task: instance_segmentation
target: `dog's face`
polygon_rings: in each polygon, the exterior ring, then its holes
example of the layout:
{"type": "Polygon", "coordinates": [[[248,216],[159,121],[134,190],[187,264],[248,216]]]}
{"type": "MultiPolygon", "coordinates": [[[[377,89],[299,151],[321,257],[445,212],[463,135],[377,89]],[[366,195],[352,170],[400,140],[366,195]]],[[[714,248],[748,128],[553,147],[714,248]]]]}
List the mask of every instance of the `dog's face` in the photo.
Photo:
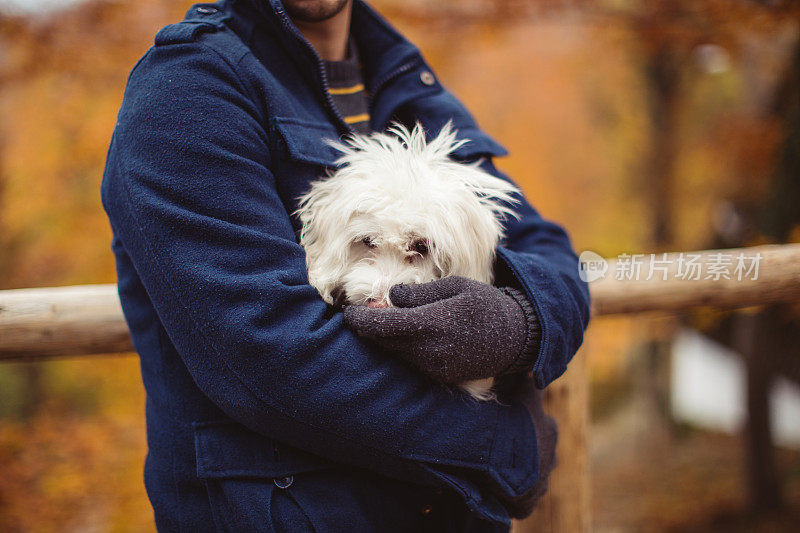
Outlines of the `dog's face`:
{"type": "MultiPolygon", "coordinates": [[[[421,283],[442,277],[443,269],[436,256],[434,251],[435,241],[431,232],[421,225],[406,224],[397,218],[401,210],[409,213],[414,217],[419,217],[419,212],[413,212],[411,207],[391,210],[384,212],[354,212],[345,231],[347,243],[341,245],[349,247],[346,263],[341,271],[338,281],[333,283],[332,294],[334,300],[339,299],[342,303],[359,304],[382,307],[389,305],[388,293],[392,285],[400,283],[421,283]]],[[[326,263],[322,256],[319,261],[312,261],[311,265],[326,263]]],[[[326,286],[311,282],[319,289],[326,286]]],[[[319,277],[315,268],[313,278],[319,277]]],[[[320,293],[325,296],[324,290],[320,293]]]]}
{"type": "Polygon", "coordinates": [[[301,198],[298,213],[303,224],[300,241],[306,251],[309,280],[326,302],[381,306],[391,305],[389,290],[395,284],[425,283],[453,274],[491,283],[495,247],[502,236],[504,216],[513,214],[515,186],[486,173],[474,164],[462,164],[451,160],[448,155],[462,143],[448,126],[428,144],[420,125],[410,132],[401,126],[395,126],[390,134],[352,137],[344,144],[334,144],[342,153],[337,171],[313,184],[311,190],[301,198]]]}

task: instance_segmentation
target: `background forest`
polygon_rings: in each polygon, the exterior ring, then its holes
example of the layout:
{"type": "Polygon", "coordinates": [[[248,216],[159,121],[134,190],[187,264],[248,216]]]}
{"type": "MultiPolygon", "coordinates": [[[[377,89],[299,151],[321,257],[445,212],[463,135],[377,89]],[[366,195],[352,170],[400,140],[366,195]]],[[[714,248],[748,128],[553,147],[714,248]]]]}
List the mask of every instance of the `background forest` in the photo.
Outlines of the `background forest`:
{"type": "MultiPolygon", "coordinates": [[[[445,84],[466,103],[481,125],[512,153],[498,165],[516,179],[539,211],[567,227],[577,250],[593,250],[602,255],[743,246],[767,242],[800,242],[800,9],[795,2],[734,0],[475,0],[464,1],[376,0],[372,3],[420,47],[445,84]]],[[[159,27],[179,20],[191,3],[183,0],[96,0],[60,2],[0,0],[0,289],[114,282],[109,226],[100,205],[99,188],[104,159],[128,72],[150,45],[159,27]]],[[[596,319],[578,356],[587,358],[592,386],[592,458],[594,527],[598,531],[795,531],[800,521],[800,453],[797,446],[777,447],[771,477],[756,494],[746,471],[746,448],[740,434],[700,428],[674,418],[670,409],[670,363],[677,334],[690,328],[726,346],[740,313],[701,310],[682,317],[644,316],[596,319]]],[[[135,356],[0,364],[0,531],[151,531],[154,526],[141,479],[145,448],[144,397],[135,356]]],[[[770,374],[798,383],[798,308],[774,307],[745,312],[769,317],[755,334],[772,342],[760,360],[770,374]]]]}

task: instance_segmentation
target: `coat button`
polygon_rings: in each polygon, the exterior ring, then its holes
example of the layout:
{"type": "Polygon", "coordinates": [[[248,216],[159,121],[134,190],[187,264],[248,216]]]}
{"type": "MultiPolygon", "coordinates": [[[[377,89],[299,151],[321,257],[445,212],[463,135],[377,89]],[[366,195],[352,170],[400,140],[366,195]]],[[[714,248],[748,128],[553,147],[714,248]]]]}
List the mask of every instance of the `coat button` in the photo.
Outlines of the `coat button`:
{"type": "Polygon", "coordinates": [[[201,6],[197,8],[197,12],[201,14],[213,14],[217,12],[218,10],[217,8],[205,6],[201,6]]]}
{"type": "Polygon", "coordinates": [[[420,79],[422,83],[428,86],[431,86],[435,84],[435,78],[433,74],[429,71],[425,70],[420,75],[420,79]]]}
{"type": "Polygon", "coordinates": [[[275,486],[281,489],[285,489],[289,487],[293,484],[293,476],[289,475],[291,476],[287,476],[280,478],[275,478],[274,481],[275,486]]]}

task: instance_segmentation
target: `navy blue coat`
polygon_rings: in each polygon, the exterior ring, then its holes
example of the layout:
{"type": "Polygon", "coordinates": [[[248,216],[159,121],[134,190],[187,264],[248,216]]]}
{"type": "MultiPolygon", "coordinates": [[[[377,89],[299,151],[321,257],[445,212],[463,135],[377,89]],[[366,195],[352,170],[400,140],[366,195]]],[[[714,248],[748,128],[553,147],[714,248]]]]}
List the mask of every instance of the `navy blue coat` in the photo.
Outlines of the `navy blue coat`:
{"type": "MultiPolygon", "coordinates": [[[[343,324],[342,313],[331,311],[308,283],[303,250],[297,243],[296,199],[330,166],[337,155],[321,141],[350,131],[332,105],[319,57],[297,31],[278,0],[226,0],[192,7],[184,21],[164,28],[130,75],[108,156],[101,192],[113,228],[120,297],[140,360],[145,387],[149,451],[145,469],[145,484],[161,531],[332,531],[505,530],[509,517],[501,501],[523,494],[537,479],[536,440],[530,417],[522,404],[479,403],[439,386],[357,336],[343,324]]],[[[534,374],[540,388],[559,376],[580,345],[589,310],[587,287],[578,279],[578,263],[565,232],[524,202],[498,253],[498,269],[529,296],[541,321],[543,336],[534,374]]],[[[434,135],[451,118],[462,137],[471,139],[455,155],[466,160],[484,156],[492,173],[491,158],[505,150],[481,131],[461,104],[429,74],[430,69],[417,50],[365,4],[355,1],[351,26],[367,79],[373,129],[383,129],[390,120],[419,121],[434,135]]]]}

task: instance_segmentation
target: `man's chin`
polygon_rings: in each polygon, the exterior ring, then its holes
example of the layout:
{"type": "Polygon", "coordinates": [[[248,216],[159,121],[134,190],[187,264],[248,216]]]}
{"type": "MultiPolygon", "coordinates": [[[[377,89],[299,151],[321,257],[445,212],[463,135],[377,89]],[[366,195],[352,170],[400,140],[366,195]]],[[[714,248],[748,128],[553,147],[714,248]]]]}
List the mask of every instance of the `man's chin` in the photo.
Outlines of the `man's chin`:
{"type": "Polygon", "coordinates": [[[348,4],[351,0],[284,0],[283,3],[286,10],[292,20],[296,21],[312,23],[322,22],[331,18],[340,13],[348,4]]]}

